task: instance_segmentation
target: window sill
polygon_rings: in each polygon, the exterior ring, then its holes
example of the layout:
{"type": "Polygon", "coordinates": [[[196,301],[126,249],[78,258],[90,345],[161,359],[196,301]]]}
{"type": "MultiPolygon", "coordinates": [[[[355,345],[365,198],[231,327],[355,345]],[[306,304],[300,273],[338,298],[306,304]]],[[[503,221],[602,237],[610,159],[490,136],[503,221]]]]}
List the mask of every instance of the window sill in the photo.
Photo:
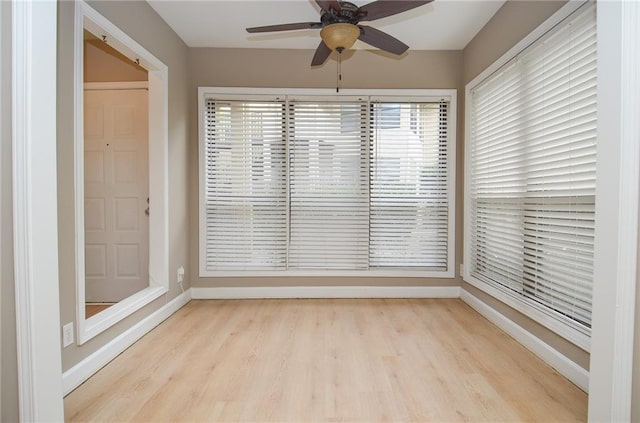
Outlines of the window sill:
{"type": "Polygon", "coordinates": [[[455,272],[451,270],[442,271],[425,269],[414,269],[400,268],[398,269],[380,269],[358,270],[323,270],[319,269],[315,270],[311,269],[297,270],[236,270],[232,271],[228,270],[212,271],[200,270],[200,277],[285,277],[309,276],[310,277],[404,277],[427,278],[455,278],[455,272]]]}

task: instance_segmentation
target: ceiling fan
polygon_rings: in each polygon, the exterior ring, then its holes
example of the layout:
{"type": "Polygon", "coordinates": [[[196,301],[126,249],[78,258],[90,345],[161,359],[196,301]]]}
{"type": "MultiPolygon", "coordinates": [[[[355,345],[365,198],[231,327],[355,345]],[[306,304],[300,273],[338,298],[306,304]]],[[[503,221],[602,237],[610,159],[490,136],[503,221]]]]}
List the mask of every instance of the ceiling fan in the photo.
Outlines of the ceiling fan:
{"type": "Polygon", "coordinates": [[[254,33],[308,29],[321,29],[321,41],[314,55],[311,66],[323,65],[333,50],[340,52],[351,47],[358,39],[372,46],[397,55],[403,54],[409,47],[399,40],[384,32],[369,26],[359,25],[360,22],[371,21],[401,13],[429,3],[434,0],[378,0],[359,7],[347,1],[329,0],[315,0],[321,9],[321,15],[320,22],[305,22],[246,28],[247,32],[254,33]]]}

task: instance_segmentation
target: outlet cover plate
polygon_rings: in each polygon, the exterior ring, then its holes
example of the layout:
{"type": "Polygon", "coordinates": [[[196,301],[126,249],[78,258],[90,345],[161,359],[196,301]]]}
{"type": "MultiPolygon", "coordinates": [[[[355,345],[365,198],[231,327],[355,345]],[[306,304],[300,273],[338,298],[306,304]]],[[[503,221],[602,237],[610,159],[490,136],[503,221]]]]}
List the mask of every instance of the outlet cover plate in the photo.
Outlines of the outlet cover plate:
{"type": "Polygon", "coordinates": [[[181,266],[181,267],[177,269],[177,281],[179,284],[183,282],[185,272],[184,267],[181,266]]]}
{"type": "Polygon", "coordinates": [[[62,331],[62,338],[63,348],[65,348],[74,343],[74,326],[73,322],[71,322],[63,326],[62,331]]]}

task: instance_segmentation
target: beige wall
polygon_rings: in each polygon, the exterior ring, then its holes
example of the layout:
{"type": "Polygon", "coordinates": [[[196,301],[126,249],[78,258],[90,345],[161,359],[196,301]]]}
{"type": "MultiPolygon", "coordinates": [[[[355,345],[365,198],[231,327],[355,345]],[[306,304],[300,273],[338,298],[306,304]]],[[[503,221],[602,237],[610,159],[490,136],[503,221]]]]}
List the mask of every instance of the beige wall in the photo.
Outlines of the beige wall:
{"type": "MultiPolygon", "coordinates": [[[[168,66],[169,84],[169,233],[170,275],[175,275],[178,267],[185,264],[185,289],[190,285],[190,270],[188,265],[189,231],[187,171],[188,167],[187,158],[188,92],[187,47],[146,2],[106,1],[88,3],[168,66]]],[[[75,320],[76,303],[75,298],[74,218],[73,167],[73,14],[74,4],[70,2],[58,2],[58,155],[57,159],[58,169],[60,292],[62,325],[75,320]]],[[[62,350],[63,372],[68,369],[179,294],[181,290],[171,277],[169,293],[140,310],[80,347],[74,344],[62,350]]]]}
{"type": "Polygon", "coordinates": [[[17,370],[15,305],[13,269],[12,180],[11,95],[11,2],[0,2],[0,93],[0,236],[0,331],[1,335],[0,356],[0,421],[7,422],[18,420],[18,381],[17,370]]]}
{"type": "Polygon", "coordinates": [[[146,70],[132,61],[104,42],[88,35],[85,30],[84,53],[84,82],[111,82],[134,81],[148,81],[148,76],[146,70]]]}
{"type": "MultiPolygon", "coordinates": [[[[566,2],[562,1],[541,1],[511,0],[506,2],[485,26],[466,47],[463,52],[464,68],[464,81],[465,85],[469,82],[554,13],[566,2]]],[[[589,369],[589,354],[573,344],[508,306],[463,281],[463,288],[475,295],[484,302],[559,351],[585,369],[589,369]]],[[[459,208],[465,207],[461,202],[459,208]]]]}
{"type": "MultiPolygon", "coordinates": [[[[198,278],[198,144],[197,121],[197,86],[248,87],[335,88],[336,62],[332,58],[323,67],[312,69],[309,65],[314,52],[309,50],[235,49],[191,48],[189,61],[191,74],[190,97],[191,113],[190,151],[191,259],[190,263],[193,273],[193,286],[204,287],[231,286],[310,286],[361,285],[406,286],[410,285],[431,286],[459,285],[459,278],[447,279],[425,278],[329,278],[324,277],[248,278],[198,278]]],[[[395,88],[399,89],[456,88],[460,100],[462,71],[462,55],[460,51],[414,51],[399,59],[383,53],[359,50],[346,53],[342,66],[342,88],[395,88]]],[[[456,270],[461,257],[461,208],[458,208],[456,219],[456,270]]],[[[456,191],[457,201],[461,201],[461,183],[456,191]]],[[[462,180],[462,168],[458,166],[458,181],[462,180]]],[[[462,121],[462,113],[459,109],[458,117],[459,129],[462,121]]],[[[461,137],[456,142],[460,146],[461,137]]]]}

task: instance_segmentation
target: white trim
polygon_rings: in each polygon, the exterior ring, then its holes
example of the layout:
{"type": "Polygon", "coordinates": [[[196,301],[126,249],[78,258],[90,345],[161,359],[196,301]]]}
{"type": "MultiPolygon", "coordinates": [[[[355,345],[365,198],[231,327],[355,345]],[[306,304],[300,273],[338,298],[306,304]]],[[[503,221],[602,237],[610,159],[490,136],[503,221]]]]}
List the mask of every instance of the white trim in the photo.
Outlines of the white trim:
{"type": "Polygon", "coordinates": [[[168,68],[143,47],[85,3],[78,0],[75,9],[74,47],[74,93],[75,97],[74,110],[75,121],[74,148],[74,177],[76,234],[75,241],[76,273],[76,312],[77,342],[81,345],[116,323],[168,291],[169,280],[168,161],[168,68]],[[85,318],[84,219],[84,146],[83,109],[85,89],[131,89],[148,88],[149,120],[149,193],[151,213],[149,221],[149,287],[90,319],[85,318]],[[141,65],[148,70],[148,82],[84,83],[83,68],[83,32],[85,28],[100,37],[105,34],[110,45],[134,60],[139,59],[141,65]]]}
{"type": "Polygon", "coordinates": [[[289,287],[213,287],[207,288],[191,287],[191,295],[193,299],[274,299],[297,298],[459,298],[460,292],[460,286],[436,286],[432,287],[410,286],[399,287],[377,286],[293,286],[289,287]]]}
{"type": "Polygon", "coordinates": [[[492,323],[505,332],[572,382],[586,392],[589,390],[589,372],[537,337],[488,305],[476,297],[465,289],[461,289],[460,298],[467,304],[492,323]]]}
{"type": "Polygon", "coordinates": [[[448,212],[448,229],[447,268],[446,277],[452,278],[456,278],[456,205],[457,189],[456,180],[458,159],[457,156],[457,118],[458,114],[457,95],[457,89],[455,90],[450,90],[450,94],[449,103],[450,107],[447,126],[448,139],[447,142],[447,153],[449,162],[448,165],[448,193],[447,197],[449,209],[448,212]]]}
{"type": "Polygon", "coordinates": [[[154,70],[166,68],[163,62],[158,59],[141,45],[94,9],[84,2],[79,0],[81,10],[84,16],[84,20],[83,24],[84,28],[100,39],[105,36],[109,45],[135,63],[138,58],[140,66],[148,70],[154,70]]]}
{"type": "Polygon", "coordinates": [[[198,116],[199,198],[198,213],[199,229],[198,243],[199,247],[198,262],[199,276],[204,277],[239,277],[291,276],[396,277],[443,278],[456,278],[455,259],[456,168],[457,120],[457,89],[345,89],[337,93],[332,89],[296,88],[257,88],[235,87],[198,87],[198,116]],[[265,98],[287,101],[300,97],[332,100],[348,98],[371,101],[382,99],[393,101],[429,101],[438,102],[443,100],[449,102],[447,153],[448,167],[448,226],[447,271],[438,271],[429,269],[409,268],[354,270],[305,270],[291,269],[275,271],[207,271],[205,260],[206,245],[205,216],[203,209],[205,202],[204,174],[206,157],[203,153],[205,148],[204,123],[205,103],[207,99],[218,98],[228,100],[267,99],[265,98]]]}
{"type": "Polygon", "coordinates": [[[551,312],[546,312],[541,308],[536,307],[534,302],[528,300],[515,295],[510,295],[509,293],[487,284],[470,275],[465,275],[464,281],[488,294],[525,315],[571,342],[585,351],[589,352],[591,345],[591,338],[587,335],[566,324],[559,318],[552,317],[551,312]]]}
{"type": "Polygon", "coordinates": [[[415,100],[416,101],[425,101],[429,100],[438,101],[442,99],[450,100],[456,97],[457,89],[341,89],[339,93],[335,93],[335,89],[323,88],[261,88],[239,87],[214,87],[202,86],[198,88],[198,98],[204,97],[209,98],[219,96],[229,100],[234,98],[242,100],[256,96],[281,97],[285,96],[290,97],[302,96],[309,97],[309,96],[333,99],[347,97],[388,97],[403,98],[407,101],[415,100]]]}
{"type": "Polygon", "coordinates": [[[131,327],[121,334],[73,367],[66,371],[62,376],[62,387],[63,395],[67,395],[99,370],[124,351],[143,336],[153,329],[185,305],[191,300],[191,291],[187,290],[156,311],[152,314],[131,327]]]}
{"type": "Polygon", "coordinates": [[[640,90],[640,5],[637,1],[598,2],[598,139],[603,141],[603,148],[598,148],[597,165],[596,241],[594,275],[593,330],[593,347],[591,357],[591,395],[589,399],[589,421],[627,421],[631,420],[633,351],[636,287],[637,282],[638,212],[640,185],[640,100],[637,95],[640,90]]]}
{"type": "MultiPolygon", "coordinates": [[[[471,184],[470,173],[467,169],[468,164],[471,163],[471,148],[467,148],[471,131],[470,125],[471,119],[471,91],[489,77],[556,26],[578,9],[591,0],[571,0],[488,67],[465,86],[465,151],[464,204],[468,205],[472,203],[470,190],[471,184]]],[[[464,281],[487,293],[541,324],[586,351],[590,351],[591,345],[591,337],[571,325],[553,317],[551,313],[544,312],[524,299],[519,297],[512,296],[473,277],[470,271],[470,266],[465,266],[461,275],[464,281]]],[[[463,263],[471,263],[472,259],[470,235],[470,229],[473,224],[471,220],[471,211],[469,207],[463,207],[463,263]]]]}
{"type": "Polygon", "coordinates": [[[21,421],[62,421],[64,417],[60,382],[61,368],[58,262],[56,159],[56,55],[57,5],[55,1],[12,2],[12,112],[14,263],[18,370],[19,412],[21,421]]]}
{"type": "MultiPolygon", "coordinates": [[[[204,186],[204,179],[203,177],[206,166],[204,131],[205,119],[204,113],[205,107],[205,96],[207,92],[203,87],[198,87],[198,95],[197,99],[198,105],[198,110],[197,114],[198,122],[198,154],[198,176],[197,180],[198,190],[198,274],[201,278],[206,272],[205,260],[203,260],[203,253],[206,249],[205,236],[202,229],[206,227],[205,215],[203,212],[203,206],[206,201],[206,194],[204,186]]],[[[287,189],[288,187],[288,178],[287,180],[287,189]]],[[[288,242],[287,244],[287,252],[288,250],[288,242]]]]}
{"type": "Polygon", "coordinates": [[[76,341],[80,346],[84,341],[85,325],[85,259],[84,250],[85,246],[84,235],[84,127],[84,90],[78,86],[84,79],[84,48],[82,3],[76,1],[74,19],[74,165],[75,233],[75,245],[76,313],[76,341]]]}
{"type": "Polygon", "coordinates": [[[136,293],[115,304],[95,315],[85,320],[84,332],[86,339],[91,339],[121,320],[132,314],[136,311],[158,298],[167,292],[163,287],[154,287],[150,286],[136,293]]]}
{"type": "Polygon", "coordinates": [[[380,269],[358,270],[343,270],[291,269],[275,271],[271,270],[257,271],[210,271],[200,275],[202,277],[279,277],[285,276],[290,277],[300,276],[311,277],[387,277],[420,278],[453,278],[456,276],[449,271],[443,271],[423,270],[412,268],[404,268],[400,269],[380,269]]]}
{"type": "Polygon", "coordinates": [[[84,82],[84,90],[125,90],[144,89],[148,89],[148,81],[124,81],[120,82],[84,82]]]}

